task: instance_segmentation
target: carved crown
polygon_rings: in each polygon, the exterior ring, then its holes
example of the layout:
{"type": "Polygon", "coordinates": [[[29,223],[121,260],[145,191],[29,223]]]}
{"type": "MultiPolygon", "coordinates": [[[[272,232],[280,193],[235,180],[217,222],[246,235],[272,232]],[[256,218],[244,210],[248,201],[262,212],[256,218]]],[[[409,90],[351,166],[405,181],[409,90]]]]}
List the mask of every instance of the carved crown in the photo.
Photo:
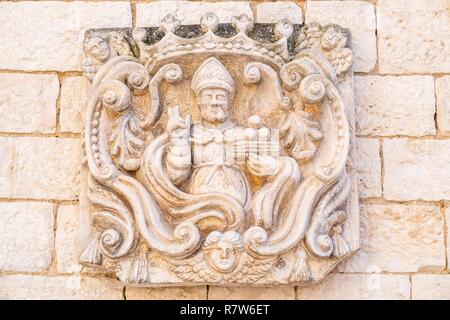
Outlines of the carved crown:
{"type": "Polygon", "coordinates": [[[163,19],[159,28],[134,28],[133,36],[137,43],[141,53],[140,59],[151,69],[157,61],[163,61],[172,60],[178,57],[202,52],[206,49],[211,54],[236,54],[256,57],[263,62],[280,67],[284,62],[289,60],[291,56],[289,52],[289,40],[294,30],[299,30],[299,25],[294,25],[288,19],[283,19],[274,25],[262,24],[256,24],[245,14],[232,18],[231,23],[219,23],[218,17],[213,13],[203,14],[199,25],[183,25],[174,15],[170,14],[163,19]],[[269,38],[273,41],[263,40],[269,38]]]}
{"type": "Polygon", "coordinates": [[[297,25],[284,18],[274,24],[256,24],[245,15],[233,18],[230,23],[220,23],[216,14],[206,13],[198,25],[184,25],[172,14],[166,15],[159,27],[112,30],[88,30],[84,47],[86,56],[83,66],[86,76],[92,81],[87,104],[84,139],[86,177],[82,202],[90,222],[79,261],[86,265],[102,265],[115,272],[123,282],[137,284],[248,284],[257,285],[317,282],[337,264],[358,248],[358,211],[354,204],[355,180],[348,162],[351,142],[354,138],[353,117],[347,106],[352,106],[346,86],[351,86],[351,65],[350,34],[340,26],[297,25]],[[191,99],[193,94],[206,87],[220,87],[234,93],[233,108],[229,107],[229,122],[221,128],[200,127],[201,120],[191,127],[191,117],[204,120],[191,99]],[[231,164],[213,161],[225,152],[223,141],[233,141],[235,148],[265,141],[271,131],[279,132],[280,155],[268,155],[265,148],[256,148],[240,153],[244,161],[231,164]],[[197,155],[205,155],[198,164],[191,160],[197,155]]]}

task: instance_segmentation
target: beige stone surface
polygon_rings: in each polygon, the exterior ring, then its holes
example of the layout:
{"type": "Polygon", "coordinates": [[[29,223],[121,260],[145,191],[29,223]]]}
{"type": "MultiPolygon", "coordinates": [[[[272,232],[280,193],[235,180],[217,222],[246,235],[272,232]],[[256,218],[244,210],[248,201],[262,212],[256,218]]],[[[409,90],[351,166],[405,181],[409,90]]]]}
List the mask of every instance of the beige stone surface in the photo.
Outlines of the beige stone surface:
{"type": "Polygon", "coordinates": [[[0,271],[20,271],[33,272],[44,271],[48,269],[51,263],[53,246],[53,205],[49,203],[25,202],[11,202],[7,203],[0,203],[0,271]]]}
{"type": "Polygon", "coordinates": [[[434,79],[430,76],[406,76],[402,77],[382,76],[356,76],[355,82],[356,126],[358,135],[390,136],[395,135],[420,136],[427,135],[434,135],[436,132],[434,119],[435,107],[434,79]]]}
{"type": "Polygon", "coordinates": [[[78,193],[78,177],[81,161],[81,144],[78,139],[66,138],[10,137],[2,137],[0,140],[0,152],[2,156],[0,159],[0,197],[9,198],[31,198],[42,199],[75,200],[78,193]]]}
{"type": "Polygon", "coordinates": [[[86,107],[86,103],[85,94],[87,89],[86,80],[82,77],[71,77],[63,80],[61,86],[60,116],[60,130],[63,132],[72,132],[77,133],[81,132],[83,125],[83,113],[86,107]]]}
{"type": "MultiPolygon", "coordinates": [[[[348,60],[337,62],[350,56],[352,51],[345,47],[349,36],[338,26],[318,29],[323,36],[319,45],[327,52],[326,57],[312,49],[316,44],[307,41],[289,66],[279,57],[288,51],[287,33],[277,28],[275,33],[284,34],[277,43],[264,32],[264,41],[257,41],[242,32],[231,40],[219,33],[214,36],[182,37],[164,37],[154,46],[144,41],[152,29],[139,29],[134,32],[142,55],[140,61],[123,57],[111,59],[106,42],[91,34],[85,35],[93,48],[87,54],[105,63],[89,90],[84,137],[90,183],[83,183],[81,205],[83,212],[82,232],[87,235],[79,257],[80,264],[107,268],[125,284],[146,286],[214,284],[224,286],[270,285],[307,283],[323,277],[337,264],[359,248],[359,234],[356,177],[346,178],[349,142],[354,136],[353,101],[341,99],[340,88],[348,99],[353,89],[352,74],[348,60]],[[329,68],[319,79],[315,70],[326,59],[332,59],[341,76],[339,85],[329,68]],[[299,109],[298,98],[324,111],[316,117],[312,108],[299,109]],[[292,81],[292,64],[302,71],[301,82],[292,81]],[[314,171],[304,169],[299,163],[313,163],[314,171]],[[172,61],[155,73],[152,67],[172,61]],[[320,204],[316,214],[311,198],[320,204]],[[340,210],[335,216],[333,210],[341,206],[349,215],[340,210]],[[311,261],[317,256],[311,269],[304,260],[311,261]],[[149,81],[146,75],[150,67],[153,78],[149,81]],[[333,237],[333,245],[322,245],[333,237]],[[284,149],[279,157],[280,143],[284,149]],[[159,129],[150,130],[156,123],[159,129]],[[307,251],[300,244],[304,240],[307,251]],[[145,93],[148,87],[151,99],[145,93]]],[[[202,15],[203,27],[215,30],[221,18],[210,12],[202,15]]],[[[226,295],[259,295],[259,291],[230,289],[226,295]]],[[[251,22],[242,16],[238,21],[241,30],[248,30],[251,22]]],[[[198,3],[192,8],[188,3],[183,13],[188,14],[198,3]]],[[[225,3],[214,3],[224,10],[225,3]]],[[[91,68],[86,68],[85,74],[91,74],[91,68]]],[[[117,36],[106,31],[112,39],[117,36]]],[[[158,7],[162,3],[149,3],[158,7]]]]}
{"type": "Polygon", "coordinates": [[[450,275],[417,274],[412,276],[412,299],[417,300],[450,300],[450,275]]]}
{"type": "Polygon", "coordinates": [[[147,288],[131,287],[127,287],[125,295],[127,300],[207,300],[207,286],[199,286],[197,287],[177,287],[155,288],[147,288]]]}
{"type": "Polygon", "coordinates": [[[359,1],[308,1],[306,8],[305,23],[317,22],[323,25],[331,23],[336,23],[343,27],[349,28],[352,34],[352,46],[355,57],[354,66],[354,70],[358,72],[369,72],[374,68],[377,58],[376,39],[375,32],[376,28],[375,15],[375,10],[373,5],[367,2],[359,1]]]}
{"type": "Polygon", "coordinates": [[[225,1],[212,3],[210,2],[202,2],[176,1],[159,1],[147,3],[138,3],[136,6],[136,26],[159,26],[163,17],[169,13],[173,13],[181,20],[183,24],[199,24],[201,16],[205,13],[212,12],[216,14],[219,18],[219,22],[224,23],[228,23],[231,21],[231,17],[246,14],[250,17],[253,17],[253,12],[249,2],[239,1],[225,1]]]}
{"type": "Polygon", "coordinates": [[[379,72],[386,73],[402,74],[409,73],[433,73],[450,71],[450,17],[449,4],[447,0],[378,0],[377,5],[377,25],[379,40],[379,72]]]}
{"type": "Polygon", "coordinates": [[[78,276],[54,276],[54,277],[35,275],[5,275],[0,277],[0,299],[7,300],[17,300],[21,299],[32,300],[123,300],[123,286],[116,280],[110,279],[82,277],[78,276]]]}
{"type": "Polygon", "coordinates": [[[440,133],[446,135],[450,135],[450,75],[445,77],[437,78],[436,81],[436,88],[437,110],[437,125],[440,133]]]}
{"type": "Polygon", "coordinates": [[[377,139],[359,138],[357,140],[357,167],[359,183],[358,188],[359,194],[361,198],[374,197],[378,197],[382,196],[381,177],[380,143],[377,139]]]}
{"type": "Polygon", "coordinates": [[[446,245],[447,251],[447,264],[449,264],[450,260],[450,237],[448,236],[450,233],[450,207],[447,207],[445,210],[445,216],[447,231],[447,241],[446,245]]]}
{"type": "Polygon", "coordinates": [[[56,103],[59,91],[59,84],[58,77],[54,75],[20,74],[16,73],[5,73],[0,75],[0,131],[7,132],[32,133],[50,133],[55,132],[56,124],[56,103]]]}
{"type": "Polygon", "coordinates": [[[57,214],[57,223],[55,244],[57,264],[57,272],[62,273],[72,273],[81,271],[82,267],[78,262],[79,250],[78,246],[79,230],[79,217],[78,206],[72,205],[63,205],[58,207],[57,214]]]}
{"type": "Polygon", "coordinates": [[[371,274],[364,275],[358,274],[338,274],[330,274],[322,283],[309,287],[297,289],[297,299],[302,300],[402,300],[409,299],[410,291],[410,285],[408,276],[404,275],[393,275],[371,274]]]}
{"type": "MultiPolygon", "coordinates": [[[[22,135],[55,135],[57,118],[56,101],[60,92],[59,130],[64,133],[78,133],[82,131],[83,121],[85,80],[76,73],[62,74],[61,89],[56,71],[80,70],[81,43],[86,27],[131,27],[130,3],[125,1],[96,2],[26,1],[0,3],[0,35],[4,43],[0,57],[0,81],[0,153],[0,257],[0,299],[207,299],[258,299],[405,299],[450,299],[450,277],[446,265],[450,258],[450,231],[450,140],[440,137],[433,139],[432,135],[450,136],[450,77],[444,75],[450,72],[450,12],[447,0],[378,0],[377,10],[379,39],[378,46],[380,75],[360,75],[355,78],[357,133],[357,163],[360,197],[369,198],[385,196],[385,200],[363,199],[361,223],[362,249],[338,269],[339,273],[330,274],[321,283],[307,288],[281,287],[262,288],[209,286],[191,287],[149,288],[126,287],[112,279],[99,278],[96,269],[84,268],[92,277],[66,274],[81,272],[78,262],[78,205],[59,204],[31,201],[27,199],[76,200],[78,195],[78,173],[81,160],[80,141],[72,138],[26,137],[22,135]],[[17,72],[38,70],[45,73],[28,74],[17,72]],[[436,202],[444,200],[445,214],[436,202]],[[389,204],[390,200],[411,203],[389,204]],[[385,165],[382,179],[381,162],[385,165]]],[[[374,0],[360,1],[307,0],[305,4],[306,22],[317,21],[323,24],[334,22],[350,28],[354,37],[355,71],[366,72],[374,70],[377,54],[376,50],[374,0]]],[[[221,22],[229,22],[231,16],[243,13],[253,15],[250,3],[243,1],[226,1],[213,3],[180,1],[136,3],[137,25],[156,26],[165,14],[174,10],[184,23],[198,23],[202,14],[210,10],[218,14],[221,22]]],[[[273,22],[287,15],[296,23],[301,23],[302,14],[298,3],[278,2],[253,2],[253,11],[257,22],[273,22]]]]}
{"type": "Polygon", "coordinates": [[[131,9],[129,3],[120,1],[90,2],[75,1],[71,2],[49,1],[22,1],[20,2],[0,2],[0,15],[0,37],[2,41],[2,52],[0,56],[0,69],[15,70],[52,70],[63,71],[82,70],[80,65],[81,59],[83,34],[87,28],[118,27],[131,27],[131,9]]]}
{"type": "Polygon", "coordinates": [[[256,9],[256,22],[261,23],[275,23],[284,18],[288,18],[292,22],[297,24],[301,24],[303,19],[302,12],[301,8],[297,4],[293,2],[287,1],[280,1],[276,2],[269,2],[257,4],[256,9]]]}
{"type": "Polygon", "coordinates": [[[433,201],[450,199],[450,164],[448,160],[450,157],[450,140],[431,140],[385,139],[383,147],[385,173],[383,190],[385,198],[389,200],[422,200],[433,201]]]}
{"type": "Polygon", "coordinates": [[[431,205],[376,205],[361,205],[361,240],[362,248],[352,257],[340,267],[343,272],[379,272],[383,271],[390,272],[416,272],[422,270],[442,270],[446,267],[445,250],[444,221],[438,207],[431,205]]]}
{"type": "Polygon", "coordinates": [[[208,293],[208,299],[211,300],[278,300],[291,300],[295,299],[295,288],[292,286],[277,286],[261,288],[262,287],[228,287],[210,286],[208,293]]]}

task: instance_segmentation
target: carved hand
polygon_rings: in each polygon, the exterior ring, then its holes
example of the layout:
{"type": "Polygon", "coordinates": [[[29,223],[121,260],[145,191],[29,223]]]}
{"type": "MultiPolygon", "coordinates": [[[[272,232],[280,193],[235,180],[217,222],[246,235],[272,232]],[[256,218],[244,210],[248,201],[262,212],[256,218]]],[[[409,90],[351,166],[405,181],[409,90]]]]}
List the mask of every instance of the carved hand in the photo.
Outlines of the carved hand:
{"type": "Polygon", "coordinates": [[[278,159],[268,155],[258,155],[254,153],[249,153],[248,160],[247,164],[249,169],[253,175],[261,177],[269,177],[274,176],[277,172],[279,163],[278,159]]]}
{"type": "Polygon", "coordinates": [[[187,114],[185,118],[180,117],[180,113],[179,106],[168,107],[168,116],[169,116],[167,124],[167,130],[170,136],[172,142],[178,139],[184,139],[182,140],[188,139],[190,134],[191,118],[190,114],[187,114]]]}
{"type": "Polygon", "coordinates": [[[167,109],[169,117],[167,125],[167,130],[170,137],[170,143],[166,159],[166,169],[169,176],[176,185],[182,184],[187,179],[190,174],[191,162],[191,153],[189,141],[190,133],[191,118],[188,113],[184,119],[180,115],[179,106],[175,106],[167,109]]]}

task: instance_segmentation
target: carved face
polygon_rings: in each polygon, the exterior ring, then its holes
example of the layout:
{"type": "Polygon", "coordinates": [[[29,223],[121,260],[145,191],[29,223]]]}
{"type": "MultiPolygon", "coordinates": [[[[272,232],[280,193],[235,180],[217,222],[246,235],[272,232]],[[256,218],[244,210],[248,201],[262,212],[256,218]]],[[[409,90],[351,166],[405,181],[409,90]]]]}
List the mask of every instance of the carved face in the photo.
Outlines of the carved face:
{"type": "Polygon", "coordinates": [[[93,37],[88,40],[85,44],[85,48],[86,52],[101,62],[105,61],[109,58],[110,54],[110,50],[108,45],[106,41],[103,39],[99,37],[93,37]]]}
{"type": "Polygon", "coordinates": [[[216,244],[215,248],[211,250],[207,256],[209,262],[213,267],[222,272],[230,272],[235,268],[237,260],[236,250],[233,243],[227,242],[222,241],[222,242],[216,244]]]}
{"type": "Polygon", "coordinates": [[[229,231],[224,234],[214,230],[206,239],[204,246],[207,261],[210,266],[220,272],[226,273],[234,270],[238,263],[239,252],[242,248],[241,238],[239,234],[233,231],[229,231]]]}
{"type": "Polygon", "coordinates": [[[217,88],[205,88],[198,93],[197,99],[197,103],[199,107],[202,119],[205,121],[212,123],[223,123],[228,118],[229,112],[229,95],[227,91],[223,89],[217,88]]]}
{"type": "Polygon", "coordinates": [[[330,50],[334,49],[340,45],[342,43],[344,44],[341,46],[344,46],[347,39],[346,40],[346,35],[344,34],[334,26],[329,26],[324,32],[322,35],[321,40],[321,44],[322,48],[326,50],[330,50]]]}

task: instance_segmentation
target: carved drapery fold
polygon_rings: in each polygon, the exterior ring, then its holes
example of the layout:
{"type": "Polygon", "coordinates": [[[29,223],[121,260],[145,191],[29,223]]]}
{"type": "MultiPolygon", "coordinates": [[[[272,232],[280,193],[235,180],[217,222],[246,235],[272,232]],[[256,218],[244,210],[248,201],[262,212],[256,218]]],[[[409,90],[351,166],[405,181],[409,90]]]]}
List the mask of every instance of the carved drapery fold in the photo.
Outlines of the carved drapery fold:
{"type": "MultiPolygon", "coordinates": [[[[111,265],[124,282],[159,283],[153,277],[152,267],[167,282],[217,283],[222,284],[248,283],[257,284],[307,282],[321,277],[308,261],[314,257],[328,263],[344,258],[356,249],[345,240],[344,232],[349,214],[348,197],[353,188],[346,169],[350,146],[351,127],[339,86],[350,75],[351,55],[349,33],[335,25],[322,27],[314,24],[300,29],[285,18],[270,26],[257,24],[244,15],[233,18],[231,24],[221,24],[215,14],[204,15],[199,26],[183,26],[174,15],[168,15],[157,30],[137,28],[130,33],[114,35],[115,42],[122,40],[120,48],[136,43],[137,47],[115,51],[106,61],[87,50],[86,75],[92,80],[87,106],[84,139],[89,179],[86,186],[92,229],[80,258],[81,263],[111,265]],[[335,47],[323,47],[317,35],[334,32],[340,37],[335,47]],[[171,167],[183,166],[187,171],[182,181],[170,175],[171,167]],[[273,273],[278,268],[288,268],[281,276],[273,273]],[[195,123],[183,120],[187,115],[196,119],[195,123]],[[267,36],[266,42],[258,39],[261,34],[267,36]]],[[[95,43],[108,38],[103,29],[97,37],[95,43]]]]}

